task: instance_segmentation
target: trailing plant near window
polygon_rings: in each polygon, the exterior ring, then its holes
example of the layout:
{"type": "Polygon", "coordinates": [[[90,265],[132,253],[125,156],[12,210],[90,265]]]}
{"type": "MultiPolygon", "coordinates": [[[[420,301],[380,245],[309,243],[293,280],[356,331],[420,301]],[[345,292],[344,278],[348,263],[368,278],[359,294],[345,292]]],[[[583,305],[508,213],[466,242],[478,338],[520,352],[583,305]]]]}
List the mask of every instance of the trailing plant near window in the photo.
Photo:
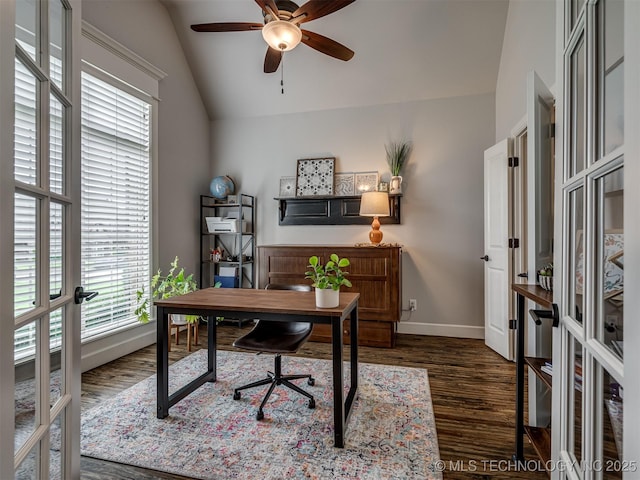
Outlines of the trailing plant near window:
{"type": "Polygon", "coordinates": [[[316,255],[309,258],[309,271],[305,272],[305,278],[313,280],[312,286],[321,289],[326,289],[330,288],[334,290],[339,290],[340,286],[352,287],[351,282],[345,277],[349,273],[340,269],[350,265],[350,261],[346,258],[340,259],[335,253],[330,255],[330,260],[323,266],[316,255]]]}
{"type": "MultiPolygon", "coordinates": [[[[152,299],[165,299],[195,291],[198,289],[197,284],[193,278],[193,273],[186,276],[183,267],[178,272],[178,257],[176,256],[167,275],[163,276],[160,269],[151,279],[151,298],[145,295],[144,287],[136,292],[138,306],[135,311],[138,321],[142,323],[148,323],[150,319],[149,310],[149,301],[152,299]]],[[[194,323],[201,318],[197,315],[186,315],[185,317],[187,322],[194,323]]]]}

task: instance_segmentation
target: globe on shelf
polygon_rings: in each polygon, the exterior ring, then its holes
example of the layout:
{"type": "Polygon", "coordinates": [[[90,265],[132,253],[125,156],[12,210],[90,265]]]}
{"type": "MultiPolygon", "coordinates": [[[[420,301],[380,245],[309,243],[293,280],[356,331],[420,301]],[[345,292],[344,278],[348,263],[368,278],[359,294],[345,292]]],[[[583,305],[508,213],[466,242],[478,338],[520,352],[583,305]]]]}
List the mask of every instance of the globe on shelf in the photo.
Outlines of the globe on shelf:
{"type": "Polygon", "coordinates": [[[218,199],[225,199],[229,195],[234,194],[235,190],[235,186],[233,181],[230,177],[226,176],[219,176],[212,179],[210,185],[210,189],[212,196],[218,199]]]}

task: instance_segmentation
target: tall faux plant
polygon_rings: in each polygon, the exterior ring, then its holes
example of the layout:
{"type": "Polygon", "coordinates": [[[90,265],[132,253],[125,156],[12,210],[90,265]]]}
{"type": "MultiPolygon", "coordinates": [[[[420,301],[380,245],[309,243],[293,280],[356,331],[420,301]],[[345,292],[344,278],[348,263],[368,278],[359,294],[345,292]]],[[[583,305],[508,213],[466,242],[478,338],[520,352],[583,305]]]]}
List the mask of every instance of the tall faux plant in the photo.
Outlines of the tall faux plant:
{"type": "Polygon", "coordinates": [[[399,176],[411,152],[412,146],[410,142],[406,141],[402,141],[400,142],[392,142],[385,145],[386,154],[391,173],[394,176],[399,176]]]}

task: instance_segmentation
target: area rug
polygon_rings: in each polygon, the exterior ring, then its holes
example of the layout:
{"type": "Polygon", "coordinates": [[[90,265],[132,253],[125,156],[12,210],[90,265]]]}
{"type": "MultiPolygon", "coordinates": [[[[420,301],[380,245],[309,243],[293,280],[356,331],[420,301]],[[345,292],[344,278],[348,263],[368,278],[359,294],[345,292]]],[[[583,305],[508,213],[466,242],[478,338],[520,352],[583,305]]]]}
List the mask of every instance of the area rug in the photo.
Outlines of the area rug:
{"type": "MultiPolygon", "coordinates": [[[[257,422],[255,415],[266,387],[243,391],[241,400],[233,400],[233,388],[262,378],[266,371],[273,370],[273,356],[219,351],[217,360],[218,381],[204,385],[171,408],[168,418],[156,419],[156,376],[152,376],[105,402],[84,412],[82,417],[81,450],[83,455],[206,480],[223,479],[438,479],[443,477],[436,467],[439,455],[427,370],[385,365],[361,364],[358,394],[347,428],[344,449],[334,448],[331,361],[293,357],[283,358],[283,373],[312,373],[316,381],[315,386],[301,385],[316,397],[316,409],[309,409],[305,398],[283,387],[277,387],[264,410],[265,419],[257,422]]],[[[170,393],[206,370],[206,350],[201,350],[171,365],[169,375],[170,393]]],[[[348,380],[348,365],[345,361],[345,376],[348,380]]]]}

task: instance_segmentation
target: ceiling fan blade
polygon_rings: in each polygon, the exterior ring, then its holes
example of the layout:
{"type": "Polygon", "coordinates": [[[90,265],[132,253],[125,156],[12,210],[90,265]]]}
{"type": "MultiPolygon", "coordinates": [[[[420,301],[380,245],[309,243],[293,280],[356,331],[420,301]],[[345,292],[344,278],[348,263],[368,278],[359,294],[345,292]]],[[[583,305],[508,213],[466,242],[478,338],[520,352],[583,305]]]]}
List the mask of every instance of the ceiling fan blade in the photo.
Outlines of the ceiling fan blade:
{"type": "Polygon", "coordinates": [[[218,23],[197,24],[191,25],[191,29],[197,32],[225,32],[240,31],[261,30],[264,25],[260,23],[244,22],[224,22],[218,23]]]}
{"type": "Polygon", "coordinates": [[[302,43],[323,53],[330,56],[344,61],[348,61],[354,56],[354,52],[345,46],[331,39],[307,30],[301,29],[302,35],[302,43]]]}
{"type": "Polygon", "coordinates": [[[277,20],[278,18],[279,20],[279,11],[277,6],[274,0],[255,0],[258,5],[260,6],[262,10],[268,13],[275,14],[277,20]]]}
{"type": "Polygon", "coordinates": [[[264,66],[264,73],[272,73],[276,72],[278,68],[281,61],[282,56],[282,52],[278,50],[268,47],[268,49],[265,57],[264,66]]]}
{"type": "Polygon", "coordinates": [[[294,23],[304,23],[330,14],[347,6],[356,0],[310,0],[293,12],[292,16],[294,23]]]}

